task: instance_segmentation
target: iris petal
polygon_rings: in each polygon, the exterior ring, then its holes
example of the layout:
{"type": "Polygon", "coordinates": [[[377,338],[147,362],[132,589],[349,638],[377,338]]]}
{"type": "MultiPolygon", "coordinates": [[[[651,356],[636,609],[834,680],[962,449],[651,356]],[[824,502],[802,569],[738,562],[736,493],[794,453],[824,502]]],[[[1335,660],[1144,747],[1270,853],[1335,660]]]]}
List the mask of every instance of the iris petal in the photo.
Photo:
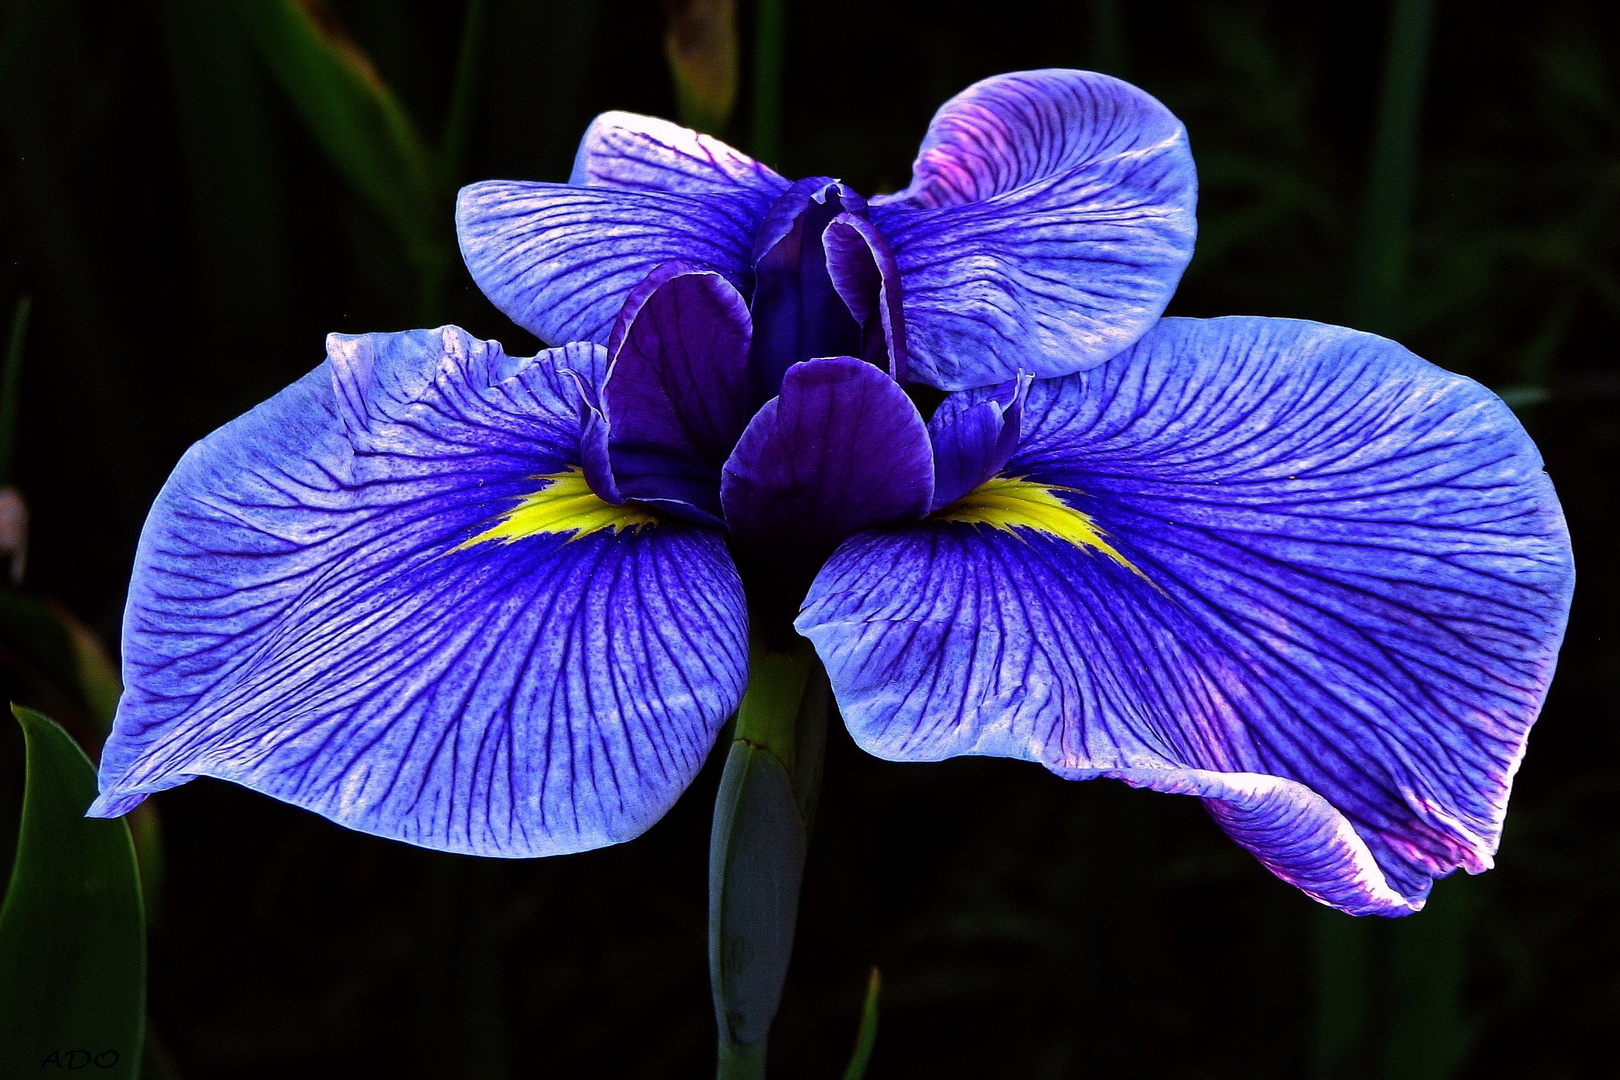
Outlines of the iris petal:
{"type": "Polygon", "coordinates": [[[827,273],[834,289],[861,329],[861,357],[886,369],[897,382],[906,382],[906,352],[899,269],[885,239],[870,221],[846,212],[830,221],[821,239],[826,253],[827,273]]]}
{"type": "Polygon", "coordinates": [[[1021,431],[1023,405],[1032,380],[1026,375],[989,389],[952,395],[937,408],[928,425],[934,455],[936,479],[933,506],[936,510],[958,500],[999,473],[1013,454],[1021,431]]]}
{"type": "Polygon", "coordinates": [[[647,191],[698,194],[712,193],[749,194],[769,203],[786,191],[790,183],[768,167],[717,139],[662,119],[613,110],[598,116],[588,128],[577,151],[570,184],[647,191]]]}
{"type": "Polygon", "coordinates": [[[612,473],[611,483],[597,487],[611,502],[632,499],[670,505],[678,512],[697,511],[697,520],[720,524],[719,470],[748,420],[748,356],[750,325],[744,299],[722,276],[676,263],[660,267],[630,298],[612,335],[613,359],[600,396],[606,424],[597,429],[607,439],[605,461],[612,473]]]}
{"type": "Polygon", "coordinates": [[[754,246],[755,285],[751,305],[754,333],[751,358],[757,405],[779,394],[784,373],[793,364],[806,359],[850,355],[861,350],[863,331],[829,274],[829,259],[822,241],[830,222],[855,207],[864,213],[865,201],[840,183],[824,176],[800,180],[770,209],[754,246]]]}
{"type": "Polygon", "coordinates": [[[1204,798],[1217,822],[1280,876],[1322,901],[1355,913],[1401,914],[1419,908],[1435,877],[1491,865],[1513,776],[1550,680],[1567,615],[1573,572],[1562,512],[1532,444],[1509,410],[1489,392],[1374,336],[1290,320],[1165,320],[1129,354],[1093,372],[1034,385],[1024,411],[1024,440],[1004,471],[1050,487],[1093,521],[1119,558],[1037,528],[1000,529],[939,519],[896,532],[862,534],[837,551],[813,585],[797,627],[816,643],[856,741],[883,758],[930,760],[973,752],[1034,760],[1070,778],[1102,776],[1204,798]]]}
{"type": "Polygon", "coordinates": [[[901,271],[912,378],[948,390],[997,384],[1025,370],[1041,377],[1059,376],[1100,364],[1129,346],[1160,316],[1192,254],[1195,229],[1196,176],[1183,125],[1157,100],[1127,83],[1099,74],[1056,69],[999,75],[976,84],[946,103],[935,115],[914,166],[914,181],[905,191],[872,200],[871,218],[888,240],[901,271]]]}
{"type": "Polygon", "coordinates": [[[755,233],[770,203],[749,193],[678,193],[489,180],[463,188],[457,200],[457,229],[464,260],[475,282],[497,308],[549,344],[578,341],[605,342],[626,298],[658,265],[676,260],[720,273],[745,290],[751,286],[751,254],[755,233]]]}
{"type": "Polygon", "coordinates": [[[900,386],[878,368],[852,357],[837,357],[803,362],[787,369],[780,396],[770,401],[752,419],[722,473],[722,497],[727,523],[737,544],[761,560],[783,568],[811,567],[846,537],[862,529],[886,522],[917,520],[927,512],[933,487],[931,454],[923,421],[900,386]]]}
{"type": "Polygon", "coordinates": [[[124,637],[126,691],[103,755],[98,815],[121,814],[149,794],[202,775],[232,780],[360,830],[440,849],[503,857],[577,851],[627,839],[657,821],[695,774],[746,679],[746,623],[739,579],[716,532],[605,506],[577,482],[579,385],[600,382],[603,349],[583,344],[522,360],[449,329],[331,340],[329,361],[278,396],[192,447],[159,497],[139,544],[124,637]]]}

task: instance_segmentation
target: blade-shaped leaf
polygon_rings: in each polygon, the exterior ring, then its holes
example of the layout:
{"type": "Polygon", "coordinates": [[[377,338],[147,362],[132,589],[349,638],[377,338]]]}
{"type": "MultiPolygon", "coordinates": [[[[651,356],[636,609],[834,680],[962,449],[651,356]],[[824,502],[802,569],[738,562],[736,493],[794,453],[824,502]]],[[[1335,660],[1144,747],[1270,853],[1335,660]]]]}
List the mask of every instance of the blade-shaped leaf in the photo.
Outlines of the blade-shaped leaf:
{"type": "Polygon", "coordinates": [[[334,163],[395,230],[417,269],[436,269],[444,259],[446,244],[438,239],[440,221],[449,222],[448,202],[440,199],[431,155],[410,119],[364,53],[324,14],[324,6],[316,0],[237,0],[251,37],[312,133],[334,163]]]}
{"type": "Polygon", "coordinates": [[[717,800],[711,843],[710,880],[710,977],[723,1050],[762,1046],[778,1008],[791,955],[807,839],[789,774],[775,753],[739,738],[731,744],[717,800]]]}
{"type": "Polygon", "coordinates": [[[875,1043],[879,1013],[879,997],[881,989],[881,976],[879,970],[875,965],[871,970],[855,1044],[850,1060],[844,1074],[844,1080],[864,1080],[875,1043]]]}
{"type": "Polygon", "coordinates": [[[63,728],[37,712],[13,706],[26,740],[27,781],[16,861],[0,918],[0,1075],[33,1075],[54,1065],[66,1069],[90,1067],[100,1077],[135,1078],[138,1074],[144,1027],[146,945],[141,893],[130,831],[123,820],[87,820],[82,814],[96,795],[95,769],[63,728]]]}

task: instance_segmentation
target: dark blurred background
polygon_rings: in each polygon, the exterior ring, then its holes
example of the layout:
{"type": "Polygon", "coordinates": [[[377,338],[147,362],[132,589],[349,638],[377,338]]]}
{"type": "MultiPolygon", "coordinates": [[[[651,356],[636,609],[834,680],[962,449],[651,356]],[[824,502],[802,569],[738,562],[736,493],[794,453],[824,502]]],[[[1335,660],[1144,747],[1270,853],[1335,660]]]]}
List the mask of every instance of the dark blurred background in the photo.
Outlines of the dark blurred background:
{"type": "MultiPolygon", "coordinates": [[[[1378,330],[1504,394],[1542,445],[1570,521],[1581,578],[1559,674],[1524,763],[1495,872],[1441,883],[1427,912],[1399,923],[1361,923],[1319,909],[1226,841],[1193,800],[1057,780],[1035,766],[980,759],[910,767],[864,757],[835,723],[807,876],[798,950],[772,1044],[774,1077],[834,1078],[847,1060],[869,966],[883,969],[882,1017],[870,1077],[1588,1077],[1613,1074],[1620,1009],[1620,766],[1617,762],[1620,410],[1620,8],[1602,0],[1268,4],[1233,0],[793,3],[787,4],[776,164],[788,176],[832,173],[870,194],[899,187],[933,108],[975,79],[1008,69],[1078,65],[1125,76],[1164,100],[1187,124],[1202,179],[1199,247],[1171,313],[1292,315],[1378,330]]],[[[331,147],[266,51],[254,0],[0,0],[0,315],[8,330],[28,297],[9,475],[32,514],[26,577],[0,595],[0,690],[55,713],[93,753],[105,721],[109,676],[94,638],[114,649],[133,548],[146,508],[184,447],[319,363],[324,333],[393,330],[452,320],[524,354],[538,346],[481,298],[455,257],[449,193],[478,177],[564,179],[584,125],[605,108],[675,116],[664,8],[652,0],[487,0],[464,47],[465,3],[331,0],[320,24],[365,54],[425,145],[448,145],[429,176],[390,187],[331,147]]],[[[713,1026],[705,972],[705,859],[716,762],[672,814],[640,840],[595,854],[512,863],[452,858],[357,834],[244,790],[206,779],[163,795],[140,823],[152,897],[150,1014],[158,1052],[148,1075],[193,1078],[701,1076],[712,1072],[713,1026]]],[[[774,140],[754,119],[756,5],[742,0],[740,100],[726,135],[745,148],[774,140]]],[[[0,865],[8,864],[21,781],[20,737],[0,728],[0,865]]]]}

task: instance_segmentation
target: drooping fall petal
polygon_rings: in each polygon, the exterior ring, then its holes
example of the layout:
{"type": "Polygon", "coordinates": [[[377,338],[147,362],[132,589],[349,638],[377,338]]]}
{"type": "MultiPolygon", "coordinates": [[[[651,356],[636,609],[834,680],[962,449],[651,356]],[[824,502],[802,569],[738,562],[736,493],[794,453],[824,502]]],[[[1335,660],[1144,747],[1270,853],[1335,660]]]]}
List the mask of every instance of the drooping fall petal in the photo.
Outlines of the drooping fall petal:
{"type": "Polygon", "coordinates": [[[1035,383],[1024,409],[1024,436],[1003,477],[919,526],[858,536],[838,551],[815,581],[797,627],[815,642],[856,741],[878,756],[913,761],[981,753],[1033,760],[1074,779],[1102,776],[1204,798],[1219,824],[1277,874],[1322,901],[1355,913],[1401,914],[1419,908],[1435,877],[1491,865],[1514,772],[1552,675],[1574,577],[1563,515],[1534,447],[1511,412],[1489,392],[1375,336],[1286,319],[1166,320],[1116,362],[1066,379],[1035,383]]]}
{"type": "Polygon", "coordinates": [[[579,388],[600,382],[605,350],[586,344],[517,359],[454,328],[329,340],[329,361],[263,405],[202,440],[182,460],[151,512],[138,551],[124,635],[125,692],[102,762],[97,815],[122,814],[149,794],[203,775],[227,779],[322,814],[352,828],[439,849],[503,857],[579,851],[631,838],[658,819],[695,775],[720,725],[739,702],[746,673],[746,624],[740,584],[718,533],[597,500],[578,473],[579,388]]]}

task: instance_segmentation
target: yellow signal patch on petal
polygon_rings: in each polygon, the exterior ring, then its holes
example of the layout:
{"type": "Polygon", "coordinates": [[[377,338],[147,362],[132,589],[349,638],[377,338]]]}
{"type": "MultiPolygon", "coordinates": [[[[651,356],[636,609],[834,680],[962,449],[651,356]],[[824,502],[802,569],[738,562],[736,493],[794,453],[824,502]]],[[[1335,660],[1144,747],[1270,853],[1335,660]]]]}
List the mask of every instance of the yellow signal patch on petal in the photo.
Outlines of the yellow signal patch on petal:
{"type": "Polygon", "coordinates": [[[1025,529],[1054,537],[1105,556],[1146,579],[1145,575],[1114,548],[1089,516],[1064,502],[1056,493],[1075,489],[1037,484],[1021,478],[994,477],[959,499],[936,512],[934,517],[938,520],[984,525],[1016,535],[1015,529],[1025,529]]]}
{"type": "Polygon", "coordinates": [[[543,484],[533,493],[524,497],[492,526],[453,550],[460,551],[485,542],[509,543],[532,535],[574,533],[570,540],[609,529],[616,533],[627,528],[636,529],[657,524],[659,518],[653,513],[633,505],[616,505],[605,502],[588,487],[582,468],[572,467],[561,473],[534,477],[543,484]]]}

